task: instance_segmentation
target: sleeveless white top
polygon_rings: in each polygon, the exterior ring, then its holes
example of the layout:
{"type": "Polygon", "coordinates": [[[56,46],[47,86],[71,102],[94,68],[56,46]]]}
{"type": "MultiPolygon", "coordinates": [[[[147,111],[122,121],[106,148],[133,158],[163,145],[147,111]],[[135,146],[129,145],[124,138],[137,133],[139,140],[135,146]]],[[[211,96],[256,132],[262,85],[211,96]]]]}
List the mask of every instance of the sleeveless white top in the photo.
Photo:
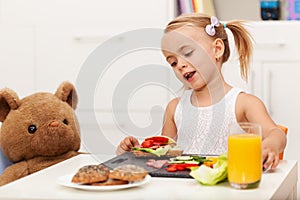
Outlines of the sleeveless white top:
{"type": "Polygon", "coordinates": [[[227,152],[227,140],[230,126],[235,126],[236,128],[241,130],[236,120],[235,109],[237,96],[244,90],[237,88],[232,88],[218,103],[205,107],[196,107],[191,104],[191,97],[193,90],[186,90],[180,99],[176,108],[174,118],[177,129],[177,143],[186,154],[210,154],[217,155],[227,152]]]}

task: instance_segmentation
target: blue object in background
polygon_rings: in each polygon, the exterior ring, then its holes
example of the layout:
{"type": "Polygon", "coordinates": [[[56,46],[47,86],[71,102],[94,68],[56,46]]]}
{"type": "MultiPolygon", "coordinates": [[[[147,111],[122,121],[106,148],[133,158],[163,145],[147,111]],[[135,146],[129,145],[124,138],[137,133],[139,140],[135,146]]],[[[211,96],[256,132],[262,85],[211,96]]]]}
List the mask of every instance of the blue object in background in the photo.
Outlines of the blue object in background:
{"type": "Polygon", "coordinates": [[[286,4],[286,19],[289,20],[300,20],[300,0],[285,0],[286,4]]]}
{"type": "Polygon", "coordinates": [[[14,164],[10,161],[9,161],[3,153],[1,149],[0,150],[0,174],[2,174],[2,173],[6,167],[7,167],[12,164],[14,164]]]}
{"type": "Polygon", "coordinates": [[[280,1],[278,0],[262,0],[260,1],[261,13],[261,18],[264,20],[279,20],[280,18],[280,1]]]}

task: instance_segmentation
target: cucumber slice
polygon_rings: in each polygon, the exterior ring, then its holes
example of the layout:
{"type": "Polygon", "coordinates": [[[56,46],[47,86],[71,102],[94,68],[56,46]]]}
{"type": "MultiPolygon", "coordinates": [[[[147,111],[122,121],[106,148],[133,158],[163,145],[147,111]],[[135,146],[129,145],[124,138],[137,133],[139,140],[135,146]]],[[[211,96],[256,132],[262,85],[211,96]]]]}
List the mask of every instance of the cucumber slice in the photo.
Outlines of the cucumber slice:
{"type": "Polygon", "coordinates": [[[186,161],[183,163],[188,164],[199,164],[199,162],[195,161],[186,161]]]}
{"type": "Polygon", "coordinates": [[[167,163],[172,164],[182,164],[187,162],[183,161],[173,160],[174,161],[170,161],[167,163]]]}
{"type": "Polygon", "coordinates": [[[174,159],[177,160],[182,161],[186,161],[193,160],[193,157],[189,156],[178,156],[174,159]]]}

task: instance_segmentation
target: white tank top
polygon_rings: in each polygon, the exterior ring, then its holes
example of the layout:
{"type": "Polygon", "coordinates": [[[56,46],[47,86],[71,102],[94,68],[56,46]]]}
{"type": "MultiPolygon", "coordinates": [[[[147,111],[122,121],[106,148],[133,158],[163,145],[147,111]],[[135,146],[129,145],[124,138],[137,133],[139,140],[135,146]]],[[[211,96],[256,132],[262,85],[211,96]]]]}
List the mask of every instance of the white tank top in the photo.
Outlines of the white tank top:
{"type": "Polygon", "coordinates": [[[191,104],[191,97],[193,90],[186,90],[180,99],[176,108],[174,118],[177,129],[177,143],[184,152],[186,154],[209,154],[218,155],[227,152],[227,139],[230,126],[234,126],[239,129],[241,129],[238,124],[236,119],[235,110],[237,96],[244,90],[237,88],[232,88],[220,101],[213,105],[205,107],[196,107],[191,104]]]}

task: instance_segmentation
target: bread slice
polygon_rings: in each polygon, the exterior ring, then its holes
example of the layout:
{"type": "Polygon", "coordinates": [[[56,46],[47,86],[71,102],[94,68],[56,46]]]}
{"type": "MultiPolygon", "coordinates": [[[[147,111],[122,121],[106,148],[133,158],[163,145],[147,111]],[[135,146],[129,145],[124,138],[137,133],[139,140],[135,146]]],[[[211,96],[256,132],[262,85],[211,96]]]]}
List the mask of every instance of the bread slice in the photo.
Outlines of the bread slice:
{"type": "Polygon", "coordinates": [[[98,182],[102,182],[107,180],[110,172],[109,168],[101,164],[97,165],[89,165],[81,167],[77,172],[72,178],[72,182],[75,183],[86,184],[90,184],[98,182]]]}
{"type": "Polygon", "coordinates": [[[143,180],[148,173],[144,168],[136,165],[131,164],[127,164],[125,165],[119,166],[115,168],[110,172],[109,177],[109,178],[114,179],[116,179],[126,181],[138,181],[143,180]]]}
{"type": "Polygon", "coordinates": [[[122,185],[130,183],[127,181],[122,180],[114,179],[109,178],[109,179],[103,182],[92,183],[91,185],[94,186],[107,186],[118,185],[122,185]]]}

